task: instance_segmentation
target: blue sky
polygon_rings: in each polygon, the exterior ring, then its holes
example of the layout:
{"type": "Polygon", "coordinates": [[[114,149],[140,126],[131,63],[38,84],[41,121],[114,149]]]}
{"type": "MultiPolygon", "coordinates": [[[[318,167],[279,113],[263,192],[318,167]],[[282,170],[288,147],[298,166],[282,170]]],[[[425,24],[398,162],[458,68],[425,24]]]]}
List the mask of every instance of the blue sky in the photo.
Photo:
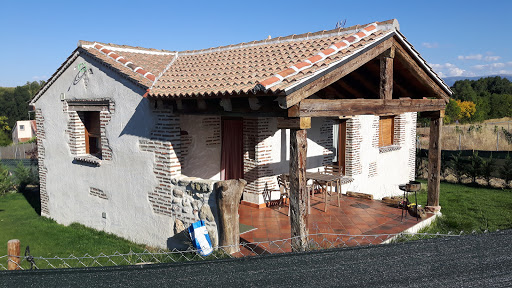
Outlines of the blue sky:
{"type": "Polygon", "coordinates": [[[442,77],[453,76],[479,76],[499,73],[512,74],[512,44],[510,14],[512,10],[512,0],[463,1],[369,1],[250,1],[91,1],[2,1],[0,23],[0,87],[21,85],[28,81],[47,80],[76,47],[78,40],[86,40],[171,50],[199,49],[264,39],[269,35],[274,37],[333,29],[338,21],[346,19],[346,26],[396,18],[400,23],[401,31],[422,55],[442,77]]]}

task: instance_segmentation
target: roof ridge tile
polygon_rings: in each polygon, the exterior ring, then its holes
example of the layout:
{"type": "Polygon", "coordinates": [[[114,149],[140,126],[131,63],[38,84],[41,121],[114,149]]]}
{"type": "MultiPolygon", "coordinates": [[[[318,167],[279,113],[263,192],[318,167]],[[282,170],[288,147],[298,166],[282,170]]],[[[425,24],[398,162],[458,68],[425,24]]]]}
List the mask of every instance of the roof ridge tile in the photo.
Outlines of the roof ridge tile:
{"type": "Polygon", "coordinates": [[[155,82],[155,75],[141,67],[135,64],[124,57],[119,55],[113,51],[105,47],[105,46],[95,42],[91,47],[97,50],[108,57],[130,69],[134,72],[139,74],[143,77],[149,80],[153,83],[155,82]]]}

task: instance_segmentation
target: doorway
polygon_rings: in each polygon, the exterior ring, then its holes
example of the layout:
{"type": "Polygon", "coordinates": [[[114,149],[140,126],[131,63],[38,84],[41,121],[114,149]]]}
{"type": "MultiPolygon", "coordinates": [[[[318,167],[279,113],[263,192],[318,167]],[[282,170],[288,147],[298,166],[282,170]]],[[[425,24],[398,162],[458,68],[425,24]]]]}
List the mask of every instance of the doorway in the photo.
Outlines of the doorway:
{"type": "Polygon", "coordinates": [[[222,125],[221,162],[221,180],[238,179],[243,179],[244,174],[243,155],[243,120],[240,118],[226,118],[222,117],[222,125]]]}

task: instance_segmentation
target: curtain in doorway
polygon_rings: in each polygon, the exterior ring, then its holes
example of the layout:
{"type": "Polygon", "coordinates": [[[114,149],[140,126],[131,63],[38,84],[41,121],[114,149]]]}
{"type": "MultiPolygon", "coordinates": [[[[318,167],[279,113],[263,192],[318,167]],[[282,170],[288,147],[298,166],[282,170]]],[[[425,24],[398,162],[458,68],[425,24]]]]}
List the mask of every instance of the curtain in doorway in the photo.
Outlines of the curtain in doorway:
{"type": "Polygon", "coordinates": [[[240,119],[222,119],[222,138],[221,161],[221,180],[238,179],[243,179],[243,121],[240,119]]]}

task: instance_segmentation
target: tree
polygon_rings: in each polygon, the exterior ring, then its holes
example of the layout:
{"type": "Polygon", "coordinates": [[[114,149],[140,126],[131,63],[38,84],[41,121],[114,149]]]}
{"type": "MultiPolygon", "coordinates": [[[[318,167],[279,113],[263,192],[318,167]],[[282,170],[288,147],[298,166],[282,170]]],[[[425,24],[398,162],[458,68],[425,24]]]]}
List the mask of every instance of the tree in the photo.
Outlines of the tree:
{"type": "Polygon", "coordinates": [[[470,120],[473,115],[476,111],[476,104],[470,101],[464,101],[456,100],[457,104],[460,108],[460,112],[458,116],[460,120],[465,122],[470,120]]]}
{"type": "Polygon", "coordinates": [[[12,180],[11,182],[11,177],[9,176],[9,172],[6,167],[2,164],[0,162],[0,195],[2,195],[11,191],[12,191],[13,187],[12,180]]]}
{"type": "Polygon", "coordinates": [[[457,154],[453,154],[452,157],[451,162],[450,162],[453,173],[454,173],[457,180],[457,184],[462,182],[462,178],[465,172],[466,163],[465,162],[462,156],[460,150],[457,154]]]}
{"type": "Polygon", "coordinates": [[[0,146],[6,146],[10,145],[12,141],[10,135],[9,131],[12,129],[7,125],[8,119],[6,116],[0,116],[0,146]]]}
{"type": "Polygon", "coordinates": [[[445,114],[445,119],[444,119],[447,124],[453,123],[454,121],[459,120],[460,108],[456,101],[452,99],[450,99],[449,102],[446,107],[445,114]]]}
{"type": "Polygon", "coordinates": [[[481,176],[486,180],[488,187],[490,184],[490,180],[494,171],[495,167],[495,161],[492,157],[492,154],[491,157],[489,159],[483,160],[482,159],[480,175],[481,176]]]}
{"type": "Polygon", "coordinates": [[[469,161],[469,165],[465,165],[464,171],[466,175],[472,179],[472,183],[475,184],[476,182],[476,178],[482,174],[481,169],[482,171],[482,166],[483,162],[482,158],[478,155],[478,151],[473,151],[473,153],[471,157],[470,155],[469,161]]]}
{"type": "Polygon", "coordinates": [[[500,175],[506,182],[506,183],[510,185],[510,183],[512,180],[512,158],[508,155],[506,159],[505,163],[500,170],[500,175]]]}

